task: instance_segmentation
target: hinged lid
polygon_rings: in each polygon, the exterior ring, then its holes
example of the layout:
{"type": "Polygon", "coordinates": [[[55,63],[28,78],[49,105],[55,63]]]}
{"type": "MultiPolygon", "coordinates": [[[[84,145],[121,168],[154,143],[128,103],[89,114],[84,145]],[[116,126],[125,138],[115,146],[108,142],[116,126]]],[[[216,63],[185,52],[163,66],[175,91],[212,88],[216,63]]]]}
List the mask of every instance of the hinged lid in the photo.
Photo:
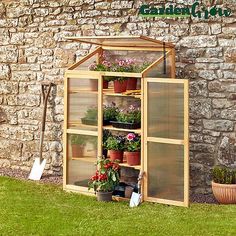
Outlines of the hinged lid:
{"type": "MultiPolygon", "coordinates": [[[[67,39],[77,41],[79,42],[93,44],[102,46],[121,47],[163,47],[163,42],[158,40],[154,39],[144,36],[76,36],[74,37],[66,37],[67,39]]],[[[165,43],[167,47],[172,48],[175,46],[171,43],[165,43]]]]}

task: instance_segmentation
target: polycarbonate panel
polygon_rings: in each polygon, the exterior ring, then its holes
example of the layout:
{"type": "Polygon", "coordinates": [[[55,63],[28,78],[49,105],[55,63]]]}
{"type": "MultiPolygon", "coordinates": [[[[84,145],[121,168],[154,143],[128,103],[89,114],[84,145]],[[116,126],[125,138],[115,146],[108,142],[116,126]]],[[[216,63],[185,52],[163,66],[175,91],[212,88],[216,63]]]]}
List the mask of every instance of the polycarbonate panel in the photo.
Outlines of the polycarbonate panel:
{"type": "MultiPolygon", "coordinates": [[[[162,61],[150,69],[146,75],[146,77],[155,78],[171,78],[171,65],[170,61],[171,57],[169,56],[167,56],[166,60],[166,64],[162,61]]],[[[163,56],[163,52],[162,51],[159,57],[163,56]]]]}
{"type": "Polygon", "coordinates": [[[69,134],[68,137],[68,146],[67,169],[67,184],[80,186],[87,187],[89,178],[93,175],[96,169],[95,162],[96,164],[97,156],[97,138],[96,136],[69,134]]]}
{"type": "Polygon", "coordinates": [[[76,68],[75,70],[86,70],[86,71],[90,70],[89,66],[92,64],[93,64],[97,62],[98,54],[98,53],[94,55],[89,58],[84,62],[82,63],[77,67],[76,68]]]}
{"type": "Polygon", "coordinates": [[[147,173],[148,181],[147,179],[148,187],[148,197],[158,198],[162,199],[178,201],[184,201],[184,149],[182,145],[169,144],[148,142],[148,154],[147,165],[148,169],[147,173]]]}
{"type": "Polygon", "coordinates": [[[87,36],[83,37],[84,36],[80,36],[76,37],[69,37],[67,38],[72,40],[86,43],[99,45],[106,46],[121,46],[125,47],[129,46],[144,47],[159,47],[163,44],[161,43],[163,42],[155,40],[155,42],[151,41],[154,39],[149,39],[148,37],[138,36],[103,36],[91,37],[87,36]]]}
{"type": "Polygon", "coordinates": [[[184,139],[184,84],[159,82],[148,82],[148,99],[147,103],[148,109],[148,132],[147,136],[150,137],[166,138],[173,139],[184,139]]]}
{"type": "Polygon", "coordinates": [[[68,90],[69,88],[68,103],[68,128],[73,129],[87,130],[96,131],[98,122],[98,79],[69,79],[69,83],[68,90]]]}

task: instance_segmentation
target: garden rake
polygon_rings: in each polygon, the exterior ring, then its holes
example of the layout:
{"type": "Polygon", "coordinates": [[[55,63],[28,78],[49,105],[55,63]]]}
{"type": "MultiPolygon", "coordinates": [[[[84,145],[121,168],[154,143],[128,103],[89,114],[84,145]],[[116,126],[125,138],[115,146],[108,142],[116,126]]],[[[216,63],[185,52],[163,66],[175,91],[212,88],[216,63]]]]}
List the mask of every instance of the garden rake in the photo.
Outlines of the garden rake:
{"type": "Polygon", "coordinates": [[[39,157],[35,158],[35,160],[31,171],[29,177],[29,179],[34,180],[40,180],[42,176],[46,163],[46,159],[43,159],[42,154],[43,149],[43,145],[45,126],[46,120],[47,104],[51,89],[51,87],[55,84],[51,82],[45,82],[41,84],[41,88],[43,97],[43,111],[42,116],[41,131],[40,135],[39,152],[39,157]]]}

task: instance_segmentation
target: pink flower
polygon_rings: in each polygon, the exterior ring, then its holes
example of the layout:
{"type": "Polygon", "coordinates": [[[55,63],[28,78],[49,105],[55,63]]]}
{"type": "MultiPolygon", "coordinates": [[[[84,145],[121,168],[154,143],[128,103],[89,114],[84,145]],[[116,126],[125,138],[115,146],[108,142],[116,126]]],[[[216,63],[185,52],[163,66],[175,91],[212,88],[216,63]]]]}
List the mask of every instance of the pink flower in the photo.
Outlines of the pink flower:
{"type": "Polygon", "coordinates": [[[127,140],[131,141],[135,138],[135,134],[131,133],[130,132],[127,136],[127,140]]]}

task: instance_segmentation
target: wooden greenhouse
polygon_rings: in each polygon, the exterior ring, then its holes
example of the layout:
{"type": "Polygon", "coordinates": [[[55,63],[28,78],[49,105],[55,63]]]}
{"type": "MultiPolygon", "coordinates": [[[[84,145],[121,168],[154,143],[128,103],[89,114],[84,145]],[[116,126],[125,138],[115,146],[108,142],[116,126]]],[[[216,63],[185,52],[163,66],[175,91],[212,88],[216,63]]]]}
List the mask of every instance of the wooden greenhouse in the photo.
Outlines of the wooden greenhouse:
{"type": "Polygon", "coordinates": [[[145,174],[142,183],[142,194],[143,200],[182,206],[189,206],[189,165],[188,100],[188,80],[175,78],[175,52],[174,45],[143,36],[100,36],[98,37],[70,37],[66,39],[92,45],[94,50],[66,70],[64,85],[65,92],[64,97],[65,113],[64,124],[64,175],[63,186],[65,190],[89,194],[93,194],[88,189],[88,180],[94,172],[96,159],[103,155],[104,132],[108,131],[113,135],[126,135],[130,133],[140,135],[141,141],[140,164],[130,165],[125,161],[120,163],[123,182],[135,185],[140,169],[145,174]],[[131,106],[137,107],[141,112],[141,122],[140,127],[118,127],[104,122],[104,108],[112,103],[116,105],[121,112],[131,106]],[[97,65],[104,59],[110,64],[119,61],[132,59],[135,63],[136,71],[98,70],[91,70],[91,65],[97,65]],[[113,81],[118,78],[125,80],[133,78],[137,78],[136,88],[122,92],[114,91],[113,81]],[[104,84],[105,80],[110,81],[107,89],[104,84]]]}

